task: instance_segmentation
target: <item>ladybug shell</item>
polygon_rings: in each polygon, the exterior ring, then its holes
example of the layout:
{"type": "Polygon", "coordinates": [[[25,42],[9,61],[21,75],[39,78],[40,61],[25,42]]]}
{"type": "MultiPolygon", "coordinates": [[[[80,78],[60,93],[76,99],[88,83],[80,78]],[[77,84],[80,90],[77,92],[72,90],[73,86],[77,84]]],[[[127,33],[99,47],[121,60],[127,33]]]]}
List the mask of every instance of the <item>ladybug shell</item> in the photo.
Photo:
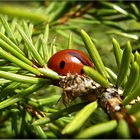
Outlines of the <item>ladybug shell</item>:
{"type": "Polygon", "coordinates": [[[83,53],[82,51],[71,49],[66,49],[68,50],[63,50],[58,52],[51,57],[48,62],[48,67],[53,70],[59,74],[63,75],[67,75],[67,73],[75,74],[75,73],[79,74],[83,74],[83,69],[82,69],[84,65],[90,66],[93,67],[94,65],[88,57],[88,56],[83,53]]]}

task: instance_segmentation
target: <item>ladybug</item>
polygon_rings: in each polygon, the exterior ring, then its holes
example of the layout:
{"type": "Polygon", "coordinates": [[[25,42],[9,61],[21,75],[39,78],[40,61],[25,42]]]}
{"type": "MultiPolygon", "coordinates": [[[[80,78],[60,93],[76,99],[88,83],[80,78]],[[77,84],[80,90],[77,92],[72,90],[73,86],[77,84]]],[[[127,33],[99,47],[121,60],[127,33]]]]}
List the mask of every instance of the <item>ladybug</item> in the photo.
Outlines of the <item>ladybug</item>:
{"type": "Polygon", "coordinates": [[[56,53],[49,59],[48,63],[48,67],[56,72],[61,75],[67,75],[67,73],[76,74],[76,73],[80,75],[84,74],[83,73],[83,69],[82,69],[84,65],[90,66],[93,67],[94,65],[88,57],[88,56],[81,51],[80,50],[70,49],[65,49],[67,50],[62,50],[56,53]]]}

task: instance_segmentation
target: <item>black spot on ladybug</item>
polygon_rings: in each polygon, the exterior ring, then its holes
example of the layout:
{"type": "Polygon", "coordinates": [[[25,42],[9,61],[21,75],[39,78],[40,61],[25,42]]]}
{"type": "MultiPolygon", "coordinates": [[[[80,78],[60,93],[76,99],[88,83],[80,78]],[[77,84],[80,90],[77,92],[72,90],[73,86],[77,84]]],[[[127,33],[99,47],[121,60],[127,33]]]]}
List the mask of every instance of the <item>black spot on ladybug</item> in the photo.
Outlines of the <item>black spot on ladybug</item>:
{"type": "Polygon", "coordinates": [[[82,74],[84,74],[84,72],[82,68],[80,72],[82,74]]]}
{"type": "Polygon", "coordinates": [[[59,67],[60,65],[60,69],[63,69],[65,65],[65,62],[63,61],[61,61],[59,67]]]}
{"type": "Polygon", "coordinates": [[[85,59],[84,61],[84,58],[79,54],[75,52],[69,52],[69,54],[77,58],[81,61],[83,65],[89,65],[85,59]]]}

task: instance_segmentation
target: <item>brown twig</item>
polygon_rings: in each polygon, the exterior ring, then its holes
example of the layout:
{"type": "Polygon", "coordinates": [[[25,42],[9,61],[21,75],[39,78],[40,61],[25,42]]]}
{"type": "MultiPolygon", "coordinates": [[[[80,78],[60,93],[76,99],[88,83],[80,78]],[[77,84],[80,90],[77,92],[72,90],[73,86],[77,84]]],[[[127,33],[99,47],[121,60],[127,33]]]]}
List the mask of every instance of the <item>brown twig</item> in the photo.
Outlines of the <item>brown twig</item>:
{"type": "Polygon", "coordinates": [[[118,121],[122,119],[123,119],[128,123],[132,137],[135,138],[139,138],[140,134],[139,129],[136,127],[135,122],[136,121],[134,117],[133,116],[128,114],[126,109],[123,107],[121,98],[120,97],[117,90],[113,88],[110,88],[106,89],[103,93],[99,93],[101,94],[96,96],[98,96],[98,100],[99,104],[107,113],[109,115],[111,119],[116,119],[118,121]]]}
{"type": "Polygon", "coordinates": [[[94,3],[92,2],[90,3],[89,3],[83,7],[82,8],[80,7],[75,8],[72,12],[71,10],[70,12],[65,14],[64,16],[60,18],[58,22],[59,24],[63,24],[67,22],[69,19],[79,17],[85,14],[88,10],[92,8],[94,3]]]}
{"type": "Polygon", "coordinates": [[[132,137],[133,138],[138,138],[140,137],[140,133],[139,130],[135,124],[135,121],[134,116],[128,114],[126,108],[122,105],[122,101],[120,95],[118,94],[118,90],[113,87],[109,87],[107,88],[103,87],[94,81],[90,78],[84,75],[74,75],[68,74],[67,76],[63,78],[60,82],[60,86],[64,89],[64,91],[62,95],[63,102],[64,104],[68,104],[74,100],[75,98],[80,97],[86,101],[90,102],[94,100],[98,100],[99,106],[103,108],[107,113],[111,119],[114,119],[118,121],[122,119],[123,119],[128,123],[132,137]]]}

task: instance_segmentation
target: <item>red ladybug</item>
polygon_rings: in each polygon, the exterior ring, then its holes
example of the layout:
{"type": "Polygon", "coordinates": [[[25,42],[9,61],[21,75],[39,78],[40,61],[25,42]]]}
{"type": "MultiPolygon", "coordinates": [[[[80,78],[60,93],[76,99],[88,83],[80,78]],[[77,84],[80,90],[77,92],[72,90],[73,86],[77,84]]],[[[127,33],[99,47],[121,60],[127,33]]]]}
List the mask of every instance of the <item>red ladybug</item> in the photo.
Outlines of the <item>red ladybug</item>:
{"type": "Polygon", "coordinates": [[[51,57],[48,62],[48,67],[53,70],[57,72],[59,74],[63,75],[67,75],[67,73],[75,74],[76,73],[81,75],[82,73],[83,75],[83,69],[82,69],[84,65],[90,66],[93,67],[94,65],[88,57],[88,56],[81,51],[72,49],[65,49],[67,50],[63,50],[58,52],[51,57]]]}

